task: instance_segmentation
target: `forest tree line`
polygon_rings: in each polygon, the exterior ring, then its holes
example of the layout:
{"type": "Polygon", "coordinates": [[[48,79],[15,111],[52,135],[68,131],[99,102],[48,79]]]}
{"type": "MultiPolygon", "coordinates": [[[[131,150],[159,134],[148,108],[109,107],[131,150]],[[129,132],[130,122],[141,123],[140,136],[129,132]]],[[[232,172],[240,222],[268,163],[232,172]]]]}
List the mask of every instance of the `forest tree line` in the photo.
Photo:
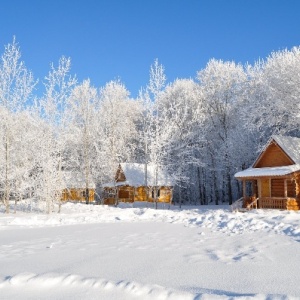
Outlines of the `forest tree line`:
{"type": "Polygon", "coordinates": [[[97,186],[97,195],[101,201],[101,185],[113,180],[118,164],[122,162],[153,163],[168,170],[176,183],[174,191],[174,201],[195,205],[230,203],[240,197],[241,187],[233,176],[237,171],[249,167],[257,156],[259,151],[272,134],[287,134],[299,137],[300,61],[300,47],[271,53],[266,59],[244,65],[230,61],[211,59],[204,69],[197,71],[194,79],[178,79],[167,83],[164,67],[156,59],[150,67],[149,81],[136,98],[131,98],[126,86],[119,80],[112,80],[100,88],[94,87],[89,79],[80,82],[71,74],[71,58],[61,57],[57,65],[51,65],[48,75],[42,80],[43,92],[37,93],[38,82],[21,59],[20,49],[14,38],[12,43],[5,46],[0,63],[0,190],[1,202],[9,213],[9,200],[12,196],[16,199],[31,198],[49,213],[55,203],[60,203],[61,193],[64,188],[63,171],[74,171],[84,174],[86,182],[93,181],[97,186]]]}

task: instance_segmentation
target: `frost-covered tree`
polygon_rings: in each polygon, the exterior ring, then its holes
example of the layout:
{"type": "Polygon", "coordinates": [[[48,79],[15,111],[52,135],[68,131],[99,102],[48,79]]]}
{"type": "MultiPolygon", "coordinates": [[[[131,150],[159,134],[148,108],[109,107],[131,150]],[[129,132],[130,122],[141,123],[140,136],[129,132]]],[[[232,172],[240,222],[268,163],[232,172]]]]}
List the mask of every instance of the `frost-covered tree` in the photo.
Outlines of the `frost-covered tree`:
{"type": "Polygon", "coordinates": [[[42,129],[43,133],[39,149],[40,157],[40,171],[38,179],[39,181],[39,192],[40,198],[46,203],[46,212],[50,213],[53,207],[54,203],[58,203],[60,212],[61,198],[61,194],[64,187],[64,184],[62,171],[64,166],[62,165],[69,162],[63,157],[63,152],[66,142],[63,134],[68,116],[66,114],[66,107],[67,101],[76,83],[76,78],[69,75],[71,63],[70,58],[62,57],[59,61],[57,68],[52,64],[47,77],[46,75],[44,84],[45,88],[45,92],[43,97],[39,104],[40,113],[45,125],[42,129]]]}
{"type": "Polygon", "coordinates": [[[206,113],[208,117],[208,121],[206,126],[207,136],[207,142],[206,146],[211,158],[211,168],[213,172],[213,177],[215,197],[216,204],[218,204],[220,196],[218,191],[223,191],[222,199],[228,201],[230,205],[233,201],[232,180],[233,173],[232,168],[232,161],[231,154],[238,141],[235,138],[235,134],[238,129],[238,122],[239,116],[237,112],[240,103],[243,99],[243,85],[246,80],[246,74],[243,67],[232,62],[228,62],[218,61],[213,59],[209,62],[204,70],[199,71],[197,76],[204,99],[206,113]],[[218,177],[221,179],[218,182],[218,177]]]}
{"type": "Polygon", "coordinates": [[[5,51],[1,57],[0,66],[0,105],[2,117],[1,122],[1,134],[2,132],[1,141],[1,184],[1,200],[4,204],[6,208],[6,213],[9,213],[9,200],[15,175],[14,172],[17,171],[17,166],[13,165],[13,156],[17,145],[13,142],[17,142],[19,133],[16,128],[17,121],[12,114],[22,111],[27,103],[29,102],[32,96],[32,92],[36,84],[32,74],[21,60],[21,54],[20,49],[14,38],[12,43],[5,46],[5,51]]]}
{"type": "Polygon", "coordinates": [[[99,162],[97,159],[97,136],[95,130],[97,126],[96,124],[99,120],[99,116],[97,116],[97,110],[98,100],[97,89],[90,85],[90,80],[84,80],[81,84],[75,87],[68,102],[68,116],[70,120],[68,128],[68,136],[72,136],[71,144],[76,150],[73,156],[69,157],[70,162],[69,171],[78,171],[84,174],[86,191],[85,194],[86,204],[89,204],[89,188],[94,180],[93,175],[93,168],[96,167],[99,162]]]}
{"type": "Polygon", "coordinates": [[[163,134],[164,128],[160,105],[160,101],[159,101],[163,94],[166,83],[166,78],[164,66],[160,64],[156,58],[154,62],[150,67],[150,75],[149,82],[145,89],[140,92],[140,98],[142,101],[144,106],[143,115],[142,132],[144,143],[144,152],[145,174],[145,185],[148,186],[147,176],[147,164],[152,164],[156,167],[155,173],[154,200],[156,208],[157,206],[157,181],[159,169],[162,167],[166,141],[163,134]]]}
{"type": "Polygon", "coordinates": [[[106,157],[106,161],[104,162],[107,176],[112,179],[115,174],[116,166],[121,162],[130,162],[133,158],[136,152],[138,135],[137,126],[139,121],[141,106],[137,101],[130,99],[130,95],[124,84],[118,80],[116,81],[111,81],[102,88],[100,90],[100,100],[99,119],[101,135],[101,147],[106,157]]]}
{"type": "Polygon", "coordinates": [[[260,132],[262,141],[265,142],[266,138],[273,134],[284,134],[288,133],[299,134],[298,126],[300,119],[298,112],[300,93],[300,47],[293,47],[290,51],[286,50],[274,52],[264,61],[260,61],[253,66],[248,68],[249,78],[251,79],[249,83],[248,103],[249,111],[247,118],[252,121],[247,125],[252,129],[260,132]]]}
{"type": "Polygon", "coordinates": [[[201,164],[201,160],[199,156],[199,148],[203,141],[202,125],[204,118],[203,107],[198,86],[192,79],[178,79],[166,87],[165,91],[160,100],[161,114],[161,121],[163,124],[163,133],[166,146],[163,160],[170,173],[172,174],[178,188],[179,203],[181,206],[182,200],[182,193],[184,186],[186,191],[192,190],[191,183],[195,181],[194,174],[194,168],[196,168],[201,164]]]}

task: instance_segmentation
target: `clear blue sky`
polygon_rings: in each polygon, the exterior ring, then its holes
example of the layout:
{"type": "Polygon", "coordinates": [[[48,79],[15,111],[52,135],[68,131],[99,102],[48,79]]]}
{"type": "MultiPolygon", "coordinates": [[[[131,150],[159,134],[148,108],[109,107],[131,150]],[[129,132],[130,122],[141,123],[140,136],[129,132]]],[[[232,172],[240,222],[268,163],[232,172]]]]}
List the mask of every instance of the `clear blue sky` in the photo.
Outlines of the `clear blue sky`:
{"type": "Polygon", "coordinates": [[[72,73],[77,75],[79,80],[90,78],[93,85],[99,87],[111,80],[120,78],[134,97],[140,88],[148,83],[150,66],[156,57],[165,66],[168,83],[177,78],[195,78],[197,71],[204,68],[209,59],[214,58],[225,60],[232,60],[243,63],[248,62],[252,63],[259,58],[264,58],[273,51],[300,45],[300,0],[123,0],[0,0],[0,52],[3,53],[4,45],[12,41],[14,34],[22,50],[22,59],[40,81],[48,73],[50,62],[57,64],[60,55],[70,56],[72,60],[72,73]]]}

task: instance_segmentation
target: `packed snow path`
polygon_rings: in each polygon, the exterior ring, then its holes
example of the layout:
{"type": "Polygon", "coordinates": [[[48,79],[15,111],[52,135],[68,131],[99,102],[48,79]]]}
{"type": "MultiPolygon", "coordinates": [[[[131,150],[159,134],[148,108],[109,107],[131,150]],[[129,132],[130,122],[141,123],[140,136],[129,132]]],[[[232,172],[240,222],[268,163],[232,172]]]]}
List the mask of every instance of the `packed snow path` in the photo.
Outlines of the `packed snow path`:
{"type": "Polygon", "coordinates": [[[121,208],[65,204],[62,214],[45,215],[40,213],[23,213],[19,212],[15,215],[0,215],[0,299],[71,299],[294,299],[300,298],[300,224],[298,212],[267,210],[252,211],[248,213],[231,213],[228,208],[206,207],[198,209],[183,209],[173,208],[169,210],[146,208],[121,208]]]}

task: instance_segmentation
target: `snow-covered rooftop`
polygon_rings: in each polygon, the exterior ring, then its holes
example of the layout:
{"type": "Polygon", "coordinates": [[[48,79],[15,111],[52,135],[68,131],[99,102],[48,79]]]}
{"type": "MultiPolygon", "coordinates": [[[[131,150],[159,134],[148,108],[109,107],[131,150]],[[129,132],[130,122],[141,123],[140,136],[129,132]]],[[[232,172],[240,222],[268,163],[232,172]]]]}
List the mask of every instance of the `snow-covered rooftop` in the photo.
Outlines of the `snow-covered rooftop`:
{"type": "Polygon", "coordinates": [[[118,185],[126,185],[138,187],[139,186],[173,186],[174,184],[172,177],[162,168],[158,167],[154,164],[147,164],[147,185],[145,182],[145,164],[131,163],[122,163],[120,164],[126,178],[126,182],[119,182],[115,184],[110,183],[103,186],[108,187],[118,185]],[[156,170],[157,172],[157,181],[156,178],[156,170]]]}
{"type": "MultiPolygon", "coordinates": [[[[126,178],[126,182],[131,186],[145,186],[145,164],[131,163],[122,163],[121,166],[122,169],[126,178]]],[[[173,186],[174,184],[172,179],[170,175],[162,168],[154,164],[147,164],[147,186],[173,186]],[[157,173],[157,181],[156,178],[156,171],[157,173]]]]}
{"type": "MultiPolygon", "coordinates": [[[[65,171],[63,174],[63,176],[66,187],[67,188],[83,189],[86,188],[85,178],[83,174],[81,172],[65,171]]],[[[89,188],[93,189],[94,187],[95,189],[95,185],[92,179],[90,177],[89,182],[89,188]]]]}
{"type": "MultiPolygon", "coordinates": [[[[293,165],[273,167],[255,168],[251,167],[245,170],[235,173],[235,178],[267,177],[278,176],[284,176],[300,170],[300,138],[293,137],[289,136],[273,135],[272,137],[266,145],[263,151],[268,147],[273,140],[277,143],[280,148],[287,154],[294,163],[293,165]]],[[[255,165],[258,160],[261,156],[261,154],[257,159],[253,165],[255,165]]]]}
{"type": "Polygon", "coordinates": [[[300,165],[296,164],[293,165],[276,167],[255,168],[249,168],[245,170],[238,172],[234,175],[236,179],[237,178],[242,178],[261,177],[284,176],[300,170],[300,165]]]}

